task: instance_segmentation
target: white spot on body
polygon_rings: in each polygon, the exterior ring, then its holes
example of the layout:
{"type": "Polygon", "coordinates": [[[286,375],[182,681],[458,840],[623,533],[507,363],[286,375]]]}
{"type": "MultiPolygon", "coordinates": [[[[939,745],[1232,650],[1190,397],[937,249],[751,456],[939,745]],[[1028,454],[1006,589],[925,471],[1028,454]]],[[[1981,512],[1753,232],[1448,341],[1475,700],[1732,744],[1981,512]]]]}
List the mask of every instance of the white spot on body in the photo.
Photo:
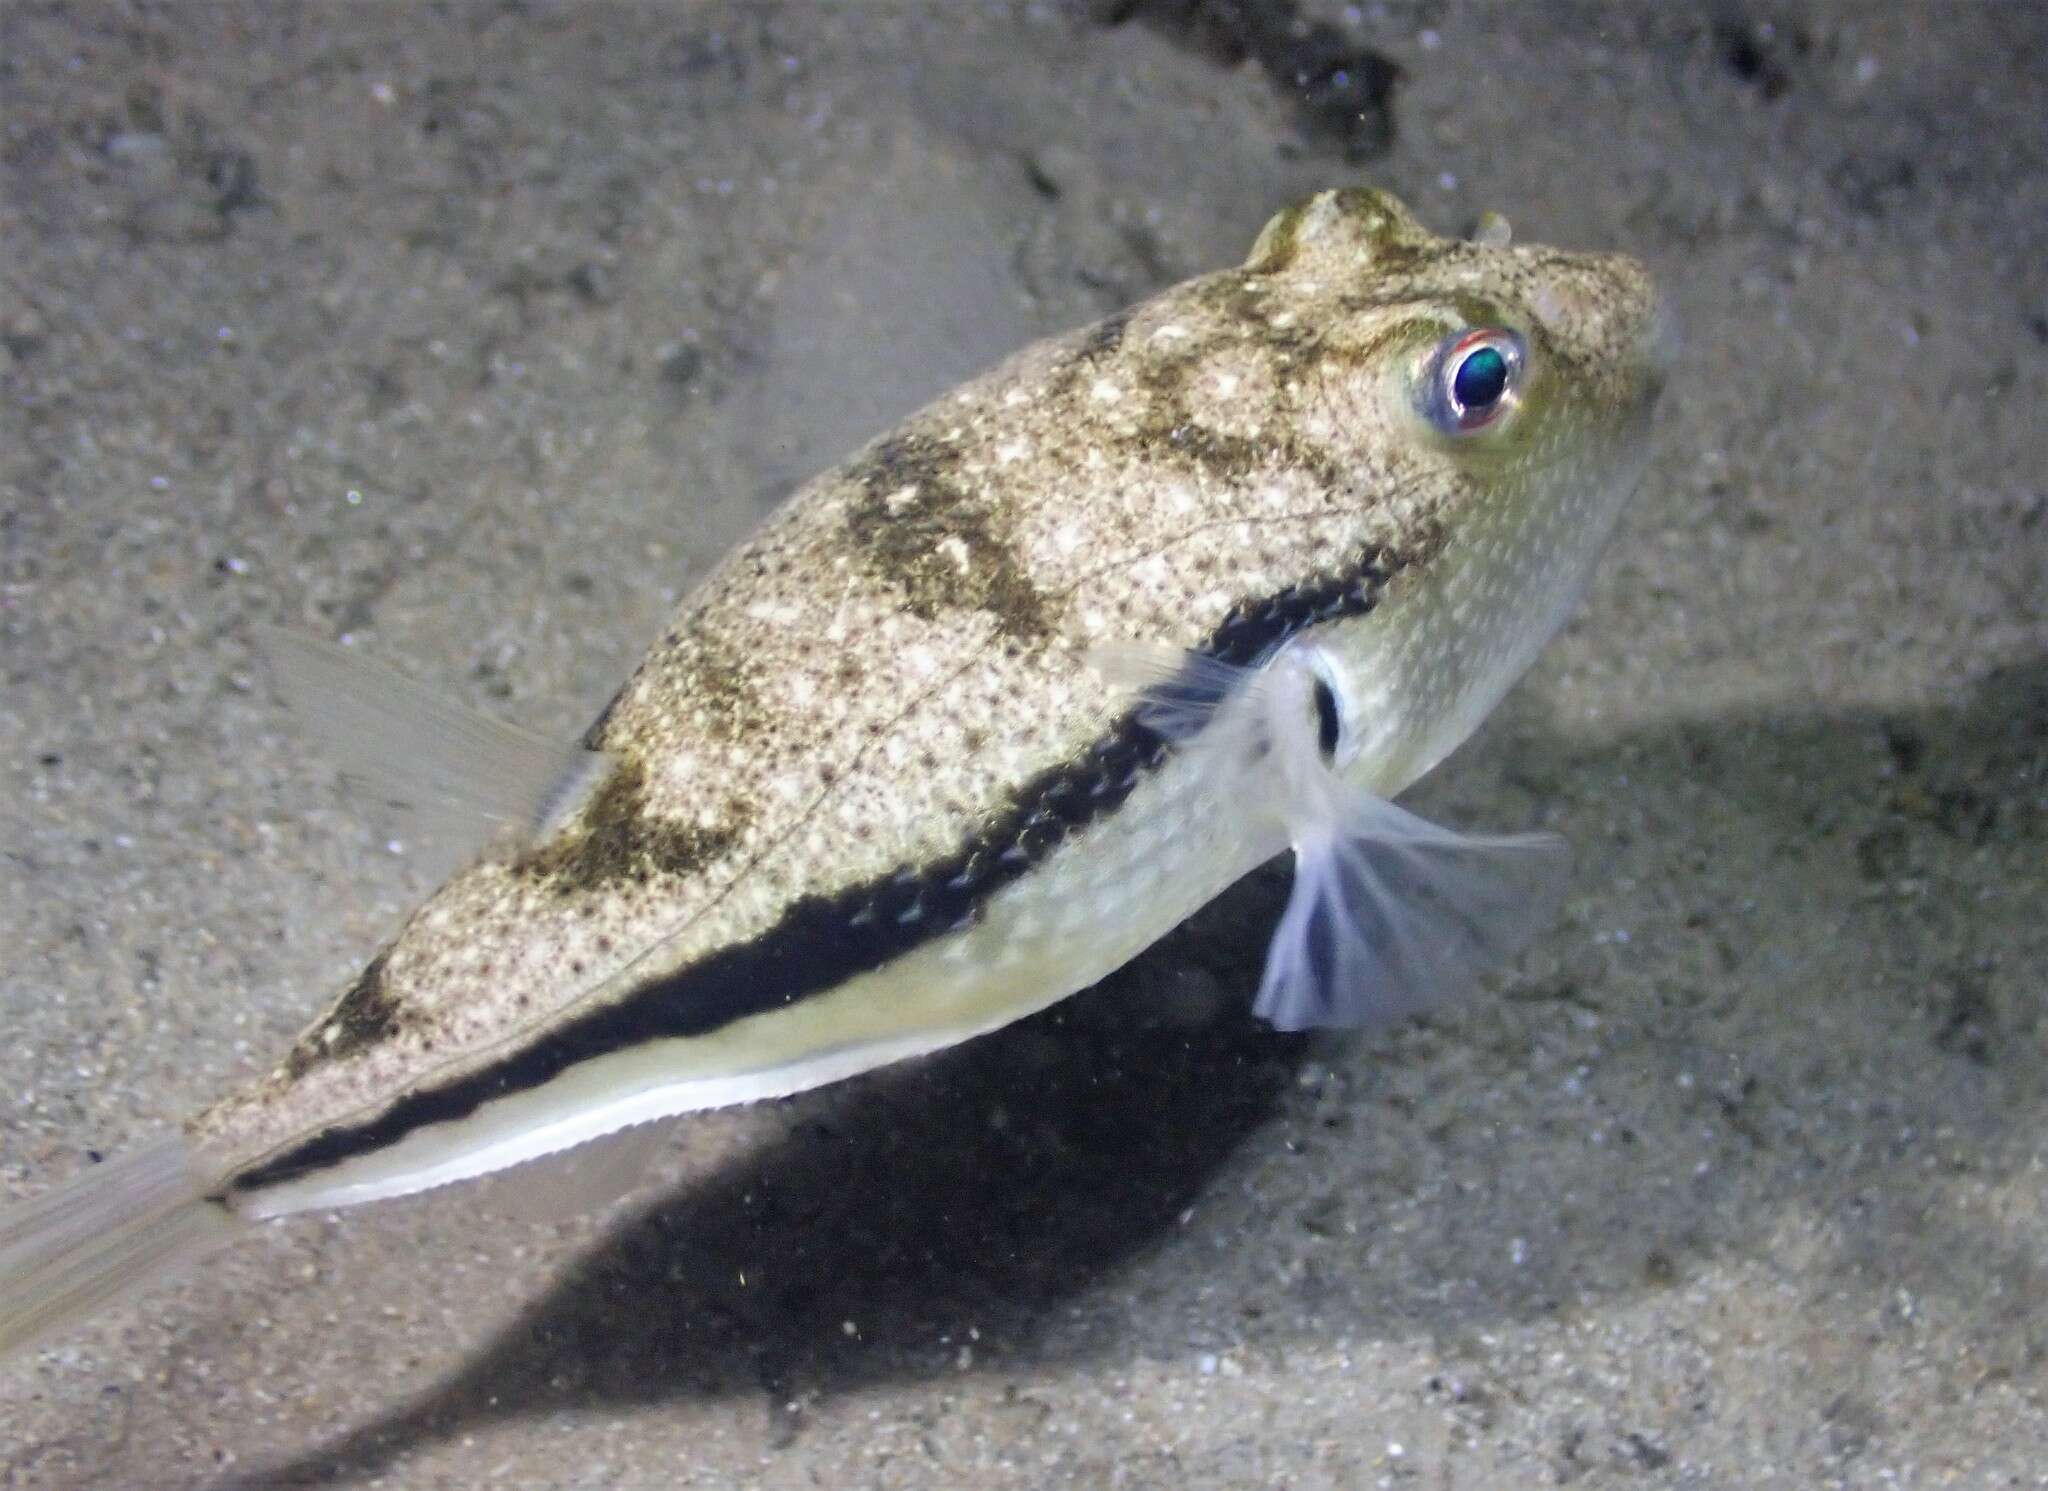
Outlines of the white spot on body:
{"type": "Polygon", "coordinates": [[[1131,574],[1133,579],[1146,586],[1158,586],[1166,584],[1172,578],[1172,569],[1163,555],[1155,554],[1145,557],[1132,567],[1131,574]]]}
{"type": "Polygon", "coordinates": [[[1057,527],[1049,537],[1056,552],[1063,557],[1073,554],[1089,541],[1090,535],[1088,528],[1079,522],[1069,521],[1057,527]]]}
{"type": "Polygon", "coordinates": [[[673,791],[679,794],[686,792],[703,778],[704,764],[696,752],[678,748],[659,761],[659,769],[666,785],[673,791]]]}

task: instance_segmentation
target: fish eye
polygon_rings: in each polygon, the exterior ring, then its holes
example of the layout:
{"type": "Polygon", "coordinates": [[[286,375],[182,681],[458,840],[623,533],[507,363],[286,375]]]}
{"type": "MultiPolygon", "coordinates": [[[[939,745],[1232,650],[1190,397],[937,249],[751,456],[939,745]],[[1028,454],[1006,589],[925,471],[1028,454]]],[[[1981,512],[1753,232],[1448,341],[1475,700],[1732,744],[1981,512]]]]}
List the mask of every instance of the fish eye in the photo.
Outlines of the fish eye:
{"type": "Polygon", "coordinates": [[[1317,722],[1319,752],[1326,760],[1335,756],[1342,737],[1342,722],[1337,698],[1333,687],[1326,678],[1319,674],[1314,678],[1313,693],[1317,722]]]}
{"type": "Polygon", "coordinates": [[[1526,361],[1526,345],[1519,335],[1503,328],[1484,328],[1456,334],[1443,341],[1429,361],[1424,389],[1424,412],[1441,431],[1455,435],[1469,434],[1490,426],[1511,410],[1517,401],[1526,361]]]}

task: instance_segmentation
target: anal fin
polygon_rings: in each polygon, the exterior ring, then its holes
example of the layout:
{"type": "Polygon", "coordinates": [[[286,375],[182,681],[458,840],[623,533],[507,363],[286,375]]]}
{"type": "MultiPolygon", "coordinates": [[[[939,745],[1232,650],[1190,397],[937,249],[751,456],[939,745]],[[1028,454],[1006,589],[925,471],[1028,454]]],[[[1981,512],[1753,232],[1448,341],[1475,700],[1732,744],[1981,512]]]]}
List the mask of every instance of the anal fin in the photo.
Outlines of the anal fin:
{"type": "Polygon", "coordinates": [[[642,1183],[673,1131],[673,1122],[657,1120],[622,1128],[570,1148],[551,1153],[487,1176],[481,1184],[479,1203],[483,1209],[509,1219],[530,1222],[554,1222],[594,1212],[629,1193],[642,1183]]]}

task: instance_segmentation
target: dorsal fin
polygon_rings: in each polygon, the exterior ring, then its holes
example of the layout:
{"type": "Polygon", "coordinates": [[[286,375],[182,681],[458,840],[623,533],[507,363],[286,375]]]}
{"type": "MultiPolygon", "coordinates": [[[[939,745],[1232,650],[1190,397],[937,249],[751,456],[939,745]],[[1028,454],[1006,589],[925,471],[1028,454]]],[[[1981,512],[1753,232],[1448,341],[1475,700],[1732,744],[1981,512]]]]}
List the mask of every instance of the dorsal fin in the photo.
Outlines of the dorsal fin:
{"type": "Polygon", "coordinates": [[[531,839],[574,812],[608,768],[609,757],[492,718],[350,649],[293,631],[263,626],[257,640],[304,734],[338,767],[350,791],[397,826],[394,837],[435,857],[466,857],[495,837],[531,839]]]}

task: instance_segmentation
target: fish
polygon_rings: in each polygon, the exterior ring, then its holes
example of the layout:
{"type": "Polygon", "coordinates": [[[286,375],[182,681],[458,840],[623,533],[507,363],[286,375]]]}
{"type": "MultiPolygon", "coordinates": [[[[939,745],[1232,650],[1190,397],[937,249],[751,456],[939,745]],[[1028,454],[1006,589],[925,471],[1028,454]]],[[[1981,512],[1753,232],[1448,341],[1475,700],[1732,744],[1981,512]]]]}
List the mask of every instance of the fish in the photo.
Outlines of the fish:
{"type": "Polygon", "coordinates": [[[705,1110],[783,1097],[957,1044],[1035,1013],[1102,979],[1258,866],[1291,851],[1295,873],[1253,1006],[1277,1030],[1357,1027],[1434,1006],[1541,930],[1561,846],[1544,834],[1468,835],[1427,822],[1392,801],[1471,734],[1564,622],[1642,473],[1670,357],[1668,319],[1648,271],[1631,257],[1519,244],[1494,214],[1468,237],[1437,236],[1387,192],[1352,186],[1318,193],[1272,218],[1242,263],[1167,289],[1091,326],[1035,344],[920,411],[799,490],[702,580],[592,726],[559,742],[487,719],[315,639],[273,638],[287,696],[354,777],[417,807],[443,832],[483,824],[488,836],[261,1078],[188,1120],[172,1139],[101,1164],[0,1216],[0,1352],[45,1339],[275,1218],[370,1203],[531,1165],[705,1110]]]}

